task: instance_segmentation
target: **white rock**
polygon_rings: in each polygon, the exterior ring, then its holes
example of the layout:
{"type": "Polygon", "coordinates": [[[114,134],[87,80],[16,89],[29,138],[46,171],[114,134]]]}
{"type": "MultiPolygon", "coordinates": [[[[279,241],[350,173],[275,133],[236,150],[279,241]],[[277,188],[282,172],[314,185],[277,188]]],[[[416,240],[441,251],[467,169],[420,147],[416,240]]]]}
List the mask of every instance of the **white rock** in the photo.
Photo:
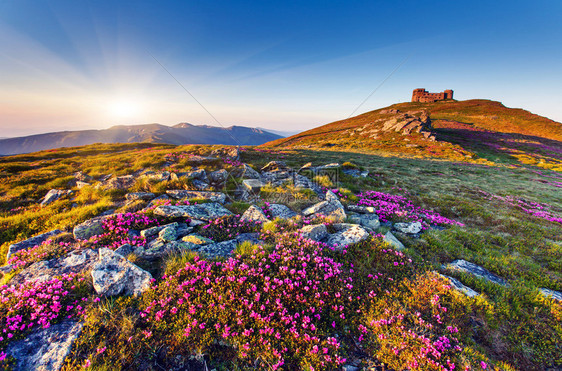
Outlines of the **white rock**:
{"type": "Polygon", "coordinates": [[[265,222],[269,221],[269,220],[262,210],[262,209],[254,205],[251,205],[244,213],[239,220],[244,221],[258,221],[265,222]]]}

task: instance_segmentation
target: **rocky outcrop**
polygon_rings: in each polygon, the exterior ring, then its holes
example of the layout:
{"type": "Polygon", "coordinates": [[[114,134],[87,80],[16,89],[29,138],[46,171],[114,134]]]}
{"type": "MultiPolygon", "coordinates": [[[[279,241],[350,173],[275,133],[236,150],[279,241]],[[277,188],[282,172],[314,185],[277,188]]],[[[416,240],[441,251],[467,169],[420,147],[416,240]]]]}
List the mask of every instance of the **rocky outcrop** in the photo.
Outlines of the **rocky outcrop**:
{"type": "Polygon", "coordinates": [[[260,174],[255,170],[247,164],[244,163],[239,167],[231,171],[232,176],[236,178],[249,179],[260,179],[260,174]]]}
{"type": "Polygon", "coordinates": [[[185,217],[193,219],[209,221],[208,220],[233,214],[231,212],[218,203],[204,203],[206,204],[194,205],[159,206],[154,209],[154,214],[166,217],[185,217]]]}
{"type": "Polygon", "coordinates": [[[345,209],[335,194],[330,191],[326,192],[326,200],[311,206],[302,211],[303,216],[322,215],[331,218],[338,222],[344,221],[346,217],[345,209]]]}
{"type": "Polygon", "coordinates": [[[95,187],[98,188],[110,190],[112,189],[119,190],[126,190],[132,187],[136,180],[134,176],[130,175],[125,176],[113,177],[100,183],[95,187]]]}
{"type": "Polygon", "coordinates": [[[361,214],[359,215],[352,215],[351,214],[350,219],[353,223],[358,224],[372,231],[373,231],[380,227],[380,223],[379,218],[376,214],[361,214]]]}
{"type": "Polygon", "coordinates": [[[15,253],[21,250],[27,249],[33,247],[42,243],[48,239],[62,233],[60,230],[57,229],[52,231],[35,236],[28,239],[9,246],[6,261],[15,253]]]}
{"type": "Polygon", "coordinates": [[[249,192],[254,195],[259,195],[261,189],[264,185],[264,184],[261,180],[257,179],[245,179],[241,182],[246,191],[249,192]]]}
{"type": "Polygon", "coordinates": [[[176,199],[202,199],[209,200],[213,202],[218,202],[222,204],[226,203],[226,195],[221,192],[200,191],[184,190],[169,190],[165,193],[176,199]]]}
{"type": "Polygon", "coordinates": [[[282,161],[271,161],[263,167],[262,167],[261,171],[263,172],[284,171],[290,170],[286,163],[282,161]]]}
{"type": "Polygon", "coordinates": [[[83,323],[68,320],[63,322],[52,325],[48,328],[39,330],[32,333],[25,339],[9,343],[5,350],[6,355],[16,358],[15,369],[18,370],[51,371],[60,370],[64,364],[65,359],[69,354],[72,348],[74,341],[80,336],[83,327],[83,323]]]}
{"type": "Polygon", "coordinates": [[[265,222],[269,221],[269,220],[265,214],[262,209],[254,205],[251,205],[244,213],[239,220],[244,221],[254,221],[265,222]]]}
{"type": "Polygon", "coordinates": [[[384,235],[383,240],[389,244],[396,250],[400,251],[405,249],[405,246],[389,231],[384,235]]]}
{"type": "Polygon", "coordinates": [[[310,239],[314,241],[321,241],[325,239],[329,234],[327,228],[324,224],[319,224],[315,225],[310,225],[302,227],[299,231],[303,238],[310,239]]]}
{"type": "Polygon", "coordinates": [[[269,204],[269,209],[272,219],[278,218],[283,219],[289,219],[294,217],[298,215],[298,214],[285,205],[281,204],[269,204]]]}
{"type": "Polygon", "coordinates": [[[222,186],[226,181],[228,177],[228,172],[223,169],[219,169],[221,170],[214,171],[209,174],[208,173],[209,183],[215,186],[222,186]]]}
{"type": "Polygon", "coordinates": [[[68,190],[63,190],[51,189],[44,197],[41,203],[40,204],[41,206],[45,206],[66,195],[72,193],[72,191],[68,190]]]}
{"type": "Polygon", "coordinates": [[[330,245],[338,247],[344,247],[344,246],[362,241],[369,237],[369,233],[365,229],[360,226],[352,224],[345,223],[333,224],[333,227],[338,231],[335,233],[330,235],[326,241],[330,245]]]}
{"type": "Polygon", "coordinates": [[[101,248],[99,251],[99,260],[93,267],[91,274],[95,291],[100,295],[109,296],[113,296],[122,294],[127,295],[138,295],[150,287],[152,278],[151,274],[145,271],[129,261],[122,256],[107,248],[101,248]]]}
{"type": "Polygon", "coordinates": [[[88,240],[90,237],[104,233],[103,232],[103,223],[110,215],[105,215],[88,220],[74,227],[73,232],[74,238],[77,240],[88,240]]]}
{"type": "Polygon", "coordinates": [[[402,233],[413,235],[415,235],[421,232],[423,228],[422,229],[422,224],[419,222],[413,222],[409,223],[395,223],[393,226],[394,229],[402,233]]]}
{"type": "Polygon", "coordinates": [[[50,280],[57,276],[73,273],[79,274],[88,271],[95,263],[99,255],[93,249],[84,249],[82,250],[74,250],[63,256],[44,261],[40,261],[32,264],[28,267],[15,275],[10,282],[12,284],[22,284],[26,281],[38,281],[42,282],[50,280]]]}
{"type": "Polygon", "coordinates": [[[153,193],[149,192],[137,192],[133,193],[128,193],[125,198],[129,201],[134,201],[138,200],[149,201],[156,197],[153,193]]]}
{"type": "Polygon", "coordinates": [[[497,284],[503,286],[508,286],[507,281],[502,278],[498,276],[493,274],[484,268],[477,265],[473,263],[460,259],[452,262],[444,266],[445,269],[453,271],[457,271],[471,274],[483,279],[497,284]]]}
{"type": "Polygon", "coordinates": [[[244,233],[231,240],[205,245],[195,250],[199,253],[203,255],[209,259],[214,259],[218,257],[227,257],[232,255],[233,250],[235,250],[238,244],[248,241],[254,244],[261,244],[264,242],[259,239],[259,233],[244,233]]]}
{"type": "Polygon", "coordinates": [[[444,275],[438,274],[441,277],[449,281],[450,284],[452,288],[464,294],[469,297],[475,297],[479,295],[480,294],[469,287],[463,284],[458,280],[452,277],[444,275]]]}

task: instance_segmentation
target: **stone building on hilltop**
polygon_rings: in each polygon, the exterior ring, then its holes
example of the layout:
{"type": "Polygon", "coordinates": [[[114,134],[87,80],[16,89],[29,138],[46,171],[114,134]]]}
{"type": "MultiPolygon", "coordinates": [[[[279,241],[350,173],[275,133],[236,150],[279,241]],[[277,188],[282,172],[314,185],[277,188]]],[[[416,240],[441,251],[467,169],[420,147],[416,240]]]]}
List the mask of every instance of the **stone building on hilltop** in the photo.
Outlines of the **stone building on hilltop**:
{"type": "Polygon", "coordinates": [[[418,88],[413,90],[412,98],[412,102],[434,102],[449,99],[453,99],[453,90],[446,90],[442,92],[438,93],[431,93],[422,88],[418,88]]]}

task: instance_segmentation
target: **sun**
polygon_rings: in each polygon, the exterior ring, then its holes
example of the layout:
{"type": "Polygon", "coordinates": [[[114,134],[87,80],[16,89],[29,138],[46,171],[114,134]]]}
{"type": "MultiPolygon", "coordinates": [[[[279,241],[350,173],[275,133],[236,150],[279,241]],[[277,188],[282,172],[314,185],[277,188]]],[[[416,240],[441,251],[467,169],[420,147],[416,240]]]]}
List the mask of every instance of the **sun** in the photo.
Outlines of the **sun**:
{"type": "Polygon", "coordinates": [[[140,104],[134,100],[126,99],[118,99],[108,103],[108,113],[112,116],[116,118],[130,118],[134,117],[140,113],[140,104]]]}

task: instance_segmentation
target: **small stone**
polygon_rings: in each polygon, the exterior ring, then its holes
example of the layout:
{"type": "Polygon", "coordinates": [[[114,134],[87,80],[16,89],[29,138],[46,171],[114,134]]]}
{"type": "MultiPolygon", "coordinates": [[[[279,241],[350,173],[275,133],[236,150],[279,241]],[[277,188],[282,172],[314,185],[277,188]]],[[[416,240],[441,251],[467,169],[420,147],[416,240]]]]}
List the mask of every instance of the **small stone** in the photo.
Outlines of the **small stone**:
{"type": "Polygon", "coordinates": [[[94,288],[98,295],[114,296],[122,294],[127,295],[139,295],[150,287],[152,276],[147,272],[130,262],[122,256],[107,248],[101,248],[99,251],[99,261],[95,264],[91,273],[93,281],[94,288]]]}
{"type": "Polygon", "coordinates": [[[278,218],[283,219],[289,219],[294,217],[298,214],[285,205],[281,204],[270,204],[269,207],[270,212],[272,217],[272,219],[278,218]]]}
{"type": "Polygon", "coordinates": [[[422,230],[422,226],[421,222],[413,222],[411,223],[395,223],[393,227],[395,229],[400,232],[407,234],[417,234],[421,232],[422,230]]]}
{"type": "Polygon", "coordinates": [[[260,170],[263,172],[280,171],[284,171],[289,170],[288,166],[282,161],[271,161],[260,170]]]}
{"type": "Polygon", "coordinates": [[[175,222],[174,223],[170,223],[165,225],[148,228],[140,231],[140,235],[145,238],[148,238],[160,233],[164,228],[171,227],[175,229],[180,227],[179,223],[175,222]]]}
{"type": "Polygon", "coordinates": [[[333,234],[329,236],[326,242],[330,245],[341,247],[362,241],[369,237],[369,233],[365,229],[360,226],[352,224],[342,223],[332,225],[338,232],[333,234]]]}
{"type": "Polygon", "coordinates": [[[480,294],[469,287],[463,284],[458,280],[452,277],[436,273],[440,276],[448,280],[451,286],[456,290],[464,294],[469,297],[475,297],[479,295],[480,294]]]}
{"type": "Polygon", "coordinates": [[[226,202],[226,195],[221,192],[198,191],[184,190],[169,190],[165,192],[170,196],[176,199],[204,199],[223,204],[226,202]]]}
{"type": "Polygon", "coordinates": [[[370,206],[352,205],[348,205],[347,208],[350,212],[351,211],[363,214],[372,214],[376,213],[376,209],[375,208],[370,206]]]}
{"type": "Polygon", "coordinates": [[[240,219],[242,221],[258,221],[265,222],[270,221],[264,213],[262,209],[254,205],[251,205],[243,214],[240,219]]]}
{"type": "Polygon", "coordinates": [[[159,232],[159,237],[162,241],[167,242],[175,241],[177,238],[176,228],[171,226],[168,226],[164,228],[159,232]]]}
{"type": "Polygon", "coordinates": [[[405,249],[405,246],[389,231],[384,235],[383,240],[389,244],[396,250],[400,251],[405,249]]]}
{"type": "Polygon", "coordinates": [[[44,206],[48,205],[61,197],[62,197],[72,192],[72,191],[67,190],[63,190],[51,189],[45,196],[42,201],[40,205],[44,206]]]}
{"type": "Polygon", "coordinates": [[[540,288],[539,290],[541,294],[545,297],[559,301],[562,301],[562,292],[557,291],[544,288],[540,288]]]}
{"type": "Polygon", "coordinates": [[[315,241],[321,241],[327,237],[329,233],[328,234],[327,227],[323,224],[317,224],[315,225],[309,225],[301,228],[299,232],[304,237],[302,238],[307,238],[312,240],[315,241]]]}
{"type": "Polygon", "coordinates": [[[261,188],[265,185],[260,180],[256,179],[245,179],[241,182],[246,189],[254,194],[259,194],[261,190],[261,188]]]}
{"type": "Polygon", "coordinates": [[[149,201],[156,197],[155,196],[154,194],[150,192],[136,192],[134,193],[129,193],[125,196],[128,201],[139,200],[149,201]]]}
{"type": "Polygon", "coordinates": [[[346,215],[345,210],[343,206],[337,197],[333,192],[329,191],[326,194],[326,200],[318,203],[309,207],[302,211],[302,214],[306,216],[315,215],[322,215],[334,219],[338,222],[341,222],[346,219],[346,215]]]}
{"type": "Polygon", "coordinates": [[[210,173],[208,176],[209,179],[211,184],[220,185],[224,183],[227,180],[228,174],[227,170],[221,169],[210,173]]]}
{"type": "Polygon", "coordinates": [[[507,281],[502,278],[498,276],[493,274],[484,268],[477,265],[473,263],[460,259],[452,262],[443,266],[448,270],[457,271],[471,274],[502,286],[508,286],[507,281]]]}
{"type": "Polygon", "coordinates": [[[189,235],[182,238],[182,241],[192,243],[198,245],[205,245],[214,243],[214,241],[208,238],[199,235],[194,234],[190,235],[189,235]]]}

